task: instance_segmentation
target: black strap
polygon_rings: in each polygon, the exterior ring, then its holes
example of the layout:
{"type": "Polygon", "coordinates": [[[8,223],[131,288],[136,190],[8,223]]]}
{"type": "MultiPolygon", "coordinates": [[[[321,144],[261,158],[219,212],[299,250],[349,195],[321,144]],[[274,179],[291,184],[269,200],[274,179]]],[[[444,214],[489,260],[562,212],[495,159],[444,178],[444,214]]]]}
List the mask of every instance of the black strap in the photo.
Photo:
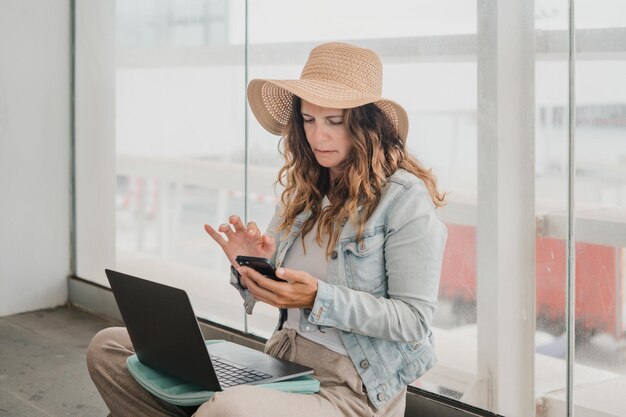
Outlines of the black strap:
{"type": "Polygon", "coordinates": [[[286,309],[279,309],[279,320],[277,328],[277,331],[282,330],[283,326],[283,325],[286,321],[288,316],[288,310],[286,309]]]}

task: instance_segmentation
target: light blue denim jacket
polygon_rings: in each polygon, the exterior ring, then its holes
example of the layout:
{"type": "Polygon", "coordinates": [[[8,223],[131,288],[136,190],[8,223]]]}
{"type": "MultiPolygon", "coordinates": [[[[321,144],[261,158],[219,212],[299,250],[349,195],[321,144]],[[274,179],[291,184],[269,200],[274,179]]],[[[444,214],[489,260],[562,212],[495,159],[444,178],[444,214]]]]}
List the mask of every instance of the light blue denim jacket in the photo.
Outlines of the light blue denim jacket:
{"type": "MultiPolygon", "coordinates": [[[[446,227],[436,214],[434,205],[423,181],[407,171],[399,170],[391,176],[382,191],[379,204],[366,223],[362,240],[356,241],[356,229],[351,222],[344,223],[339,239],[328,263],[326,282],[320,280],[314,306],[310,309],[302,309],[300,331],[304,332],[327,326],[337,328],[347,351],[361,377],[369,398],[375,407],[381,406],[437,363],[430,328],[437,299],[443,252],[447,234],[446,227]]],[[[278,245],[273,261],[280,266],[293,242],[299,237],[300,228],[310,213],[300,213],[290,233],[274,233],[278,245]]],[[[247,313],[251,314],[256,301],[249,292],[239,286],[236,277],[232,276],[230,281],[242,294],[247,313]]],[[[280,219],[276,213],[268,228],[268,234],[273,232],[280,219]]]]}

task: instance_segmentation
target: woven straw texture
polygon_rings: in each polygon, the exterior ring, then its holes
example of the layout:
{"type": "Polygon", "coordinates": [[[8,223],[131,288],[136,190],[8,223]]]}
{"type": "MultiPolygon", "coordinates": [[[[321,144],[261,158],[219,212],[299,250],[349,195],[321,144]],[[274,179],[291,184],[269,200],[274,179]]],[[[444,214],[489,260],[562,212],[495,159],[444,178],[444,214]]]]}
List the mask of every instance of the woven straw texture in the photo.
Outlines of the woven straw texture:
{"type": "Polygon", "coordinates": [[[282,135],[291,114],[293,95],[297,96],[309,102],[323,107],[345,109],[373,103],[383,110],[394,124],[401,138],[405,142],[408,132],[408,118],[405,110],[397,103],[382,98],[382,63],[374,51],[343,43],[327,43],[318,46],[312,50],[298,80],[285,80],[255,79],[250,82],[248,88],[248,99],[253,113],[261,125],[272,134],[282,135]]]}

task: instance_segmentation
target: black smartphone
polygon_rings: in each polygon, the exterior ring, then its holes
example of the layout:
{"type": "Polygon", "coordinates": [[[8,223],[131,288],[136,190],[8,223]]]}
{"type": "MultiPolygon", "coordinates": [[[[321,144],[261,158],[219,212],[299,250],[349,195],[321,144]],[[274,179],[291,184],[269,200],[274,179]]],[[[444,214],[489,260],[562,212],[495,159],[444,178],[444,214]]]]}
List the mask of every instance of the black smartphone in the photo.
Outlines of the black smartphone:
{"type": "Polygon", "coordinates": [[[281,279],[276,276],[275,271],[276,269],[274,263],[270,259],[264,258],[245,256],[241,255],[236,257],[236,261],[240,266],[244,266],[249,267],[255,270],[265,276],[271,279],[282,282],[288,282],[285,280],[281,279]]]}

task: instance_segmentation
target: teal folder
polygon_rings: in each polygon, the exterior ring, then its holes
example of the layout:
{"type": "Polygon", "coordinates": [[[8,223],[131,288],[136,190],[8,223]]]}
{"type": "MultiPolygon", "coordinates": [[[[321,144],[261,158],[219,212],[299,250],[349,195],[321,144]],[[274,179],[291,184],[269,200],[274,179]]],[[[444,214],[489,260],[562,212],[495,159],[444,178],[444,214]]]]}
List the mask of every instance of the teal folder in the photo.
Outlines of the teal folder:
{"type": "MultiPolygon", "coordinates": [[[[192,383],[188,383],[142,364],[138,359],[136,355],[131,355],[127,360],[127,367],[132,376],[149,392],[159,398],[171,404],[182,406],[192,406],[202,404],[212,397],[214,392],[192,383]]],[[[319,381],[310,375],[306,375],[286,380],[264,384],[257,384],[256,386],[269,388],[281,391],[306,394],[311,394],[319,391],[319,381]]],[[[222,342],[221,340],[208,340],[204,343],[209,344],[222,342]]]]}

